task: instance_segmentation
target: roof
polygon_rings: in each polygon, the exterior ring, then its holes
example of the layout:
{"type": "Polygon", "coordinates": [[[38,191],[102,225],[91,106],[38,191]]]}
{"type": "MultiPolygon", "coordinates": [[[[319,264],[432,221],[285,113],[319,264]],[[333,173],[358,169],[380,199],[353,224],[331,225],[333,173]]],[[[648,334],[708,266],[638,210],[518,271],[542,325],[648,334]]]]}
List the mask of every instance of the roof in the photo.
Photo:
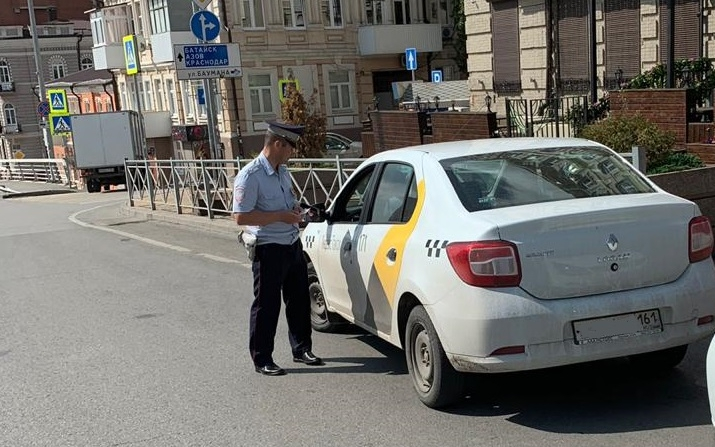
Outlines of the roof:
{"type": "Polygon", "coordinates": [[[401,151],[417,151],[427,153],[439,160],[468,155],[476,154],[550,148],[575,147],[604,147],[600,144],[589,140],[576,138],[552,138],[525,137],[521,138],[496,138],[456,141],[428,144],[409,147],[401,149],[396,149],[380,152],[374,156],[390,158],[397,155],[401,151]]]}
{"type": "Polygon", "coordinates": [[[101,70],[96,70],[92,68],[83,70],[74,73],[45,84],[45,86],[50,88],[59,87],[96,86],[102,86],[110,84],[114,81],[111,71],[105,69],[101,70]]]}
{"type": "Polygon", "coordinates": [[[400,99],[401,102],[406,103],[415,102],[417,97],[420,97],[420,102],[425,103],[429,101],[433,103],[435,96],[439,97],[439,102],[448,106],[453,101],[469,101],[470,97],[469,85],[467,80],[459,80],[457,81],[446,81],[438,83],[426,82],[415,82],[407,83],[404,93],[400,99]]]}

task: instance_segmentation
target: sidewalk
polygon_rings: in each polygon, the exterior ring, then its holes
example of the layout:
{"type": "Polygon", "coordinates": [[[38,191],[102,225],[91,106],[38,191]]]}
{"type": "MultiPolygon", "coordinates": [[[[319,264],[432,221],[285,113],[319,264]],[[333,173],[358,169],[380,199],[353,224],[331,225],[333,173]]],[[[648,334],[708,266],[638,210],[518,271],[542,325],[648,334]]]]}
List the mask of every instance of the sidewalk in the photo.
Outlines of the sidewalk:
{"type": "Polygon", "coordinates": [[[121,205],[120,213],[126,216],[144,218],[144,219],[175,224],[210,232],[234,236],[238,234],[240,228],[230,216],[215,216],[214,219],[210,219],[206,216],[198,216],[190,213],[178,214],[176,212],[160,210],[152,210],[147,206],[136,205],[131,208],[127,202],[121,205]]]}
{"type": "Polygon", "coordinates": [[[0,193],[2,193],[2,198],[7,199],[18,197],[23,197],[70,193],[76,193],[77,190],[62,184],[55,183],[20,181],[0,180],[0,193]]]}

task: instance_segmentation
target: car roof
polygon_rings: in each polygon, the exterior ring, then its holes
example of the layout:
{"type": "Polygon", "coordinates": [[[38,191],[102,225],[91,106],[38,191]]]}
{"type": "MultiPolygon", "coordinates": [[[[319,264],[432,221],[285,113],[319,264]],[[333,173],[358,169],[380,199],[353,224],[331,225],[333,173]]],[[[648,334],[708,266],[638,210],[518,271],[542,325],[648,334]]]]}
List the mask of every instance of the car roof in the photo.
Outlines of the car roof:
{"type": "Polygon", "coordinates": [[[495,138],[455,141],[420,145],[384,151],[373,156],[376,160],[383,159],[399,158],[401,153],[410,152],[420,152],[428,154],[439,160],[469,155],[524,150],[567,147],[605,147],[600,144],[586,139],[572,138],[553,138],[524,137],[520,138],[495,138]]]}

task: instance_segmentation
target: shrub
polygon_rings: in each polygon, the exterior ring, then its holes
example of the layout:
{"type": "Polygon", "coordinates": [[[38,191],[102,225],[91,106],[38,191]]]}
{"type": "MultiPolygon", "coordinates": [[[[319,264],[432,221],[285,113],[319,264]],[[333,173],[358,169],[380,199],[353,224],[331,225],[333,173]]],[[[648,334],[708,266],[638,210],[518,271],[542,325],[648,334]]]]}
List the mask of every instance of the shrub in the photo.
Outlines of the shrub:
{"type": "Polygon", "coordinates": [[[306,158],[321,158],[325,147],[326,124],[327,120],[325,114],[321,112],[319,108],[316,104],[316,94],[311,95],[309,101],[306,101],[302,93],[291,86],[288,86],[285,98],[282,104],[282,118],[285,122],[298,125],[305,125],[305,130],[303,136],[299,139],[295,152],[297,157],[306,158]]]}
{"type": "Polygon", "coordinates": [[[704,167],[705,165],[697,155],[688,153],[676,152],[671,152],[663,159],[659,165],[649,165],[647,171],[648,174],[655,174],[679,171],[696,168],[704,167]]]}
{"type": "Polygon", "coordinates": [[[627,116],[610,117],[601,121],[587,126],[581,131],[580,136],[601,143],[619,152],[630,152],[633,146],[638,146],[646,149],[648,165],[653,166],[660,166],[671,153],[677,139],[673,132],[663,130],[640,115],[627,116]]]}

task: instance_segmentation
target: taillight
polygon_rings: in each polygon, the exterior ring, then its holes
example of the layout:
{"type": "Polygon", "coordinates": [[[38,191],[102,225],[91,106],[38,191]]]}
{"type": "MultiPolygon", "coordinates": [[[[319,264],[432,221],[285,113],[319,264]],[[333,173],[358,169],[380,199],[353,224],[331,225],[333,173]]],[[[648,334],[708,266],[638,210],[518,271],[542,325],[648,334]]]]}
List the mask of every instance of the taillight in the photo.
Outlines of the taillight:
{"type": "Polygon", "coordinates": [[[512,242],[498,240],[496,241],[462,242],[450,243],[446,248],[449,260],[457,275],[467,284],[482,287],[508,287],[519,286],[521,279],[521,271],[517,247],[512,242]]]}
{"type": "Polygon", "coordinates": [[[691,263],[701,261],[711,256],[713,249],[713,236],[711,224],[708,218],[704,216],[700,216],[692,219],[689,224],[689,259],[691,263]]]}

